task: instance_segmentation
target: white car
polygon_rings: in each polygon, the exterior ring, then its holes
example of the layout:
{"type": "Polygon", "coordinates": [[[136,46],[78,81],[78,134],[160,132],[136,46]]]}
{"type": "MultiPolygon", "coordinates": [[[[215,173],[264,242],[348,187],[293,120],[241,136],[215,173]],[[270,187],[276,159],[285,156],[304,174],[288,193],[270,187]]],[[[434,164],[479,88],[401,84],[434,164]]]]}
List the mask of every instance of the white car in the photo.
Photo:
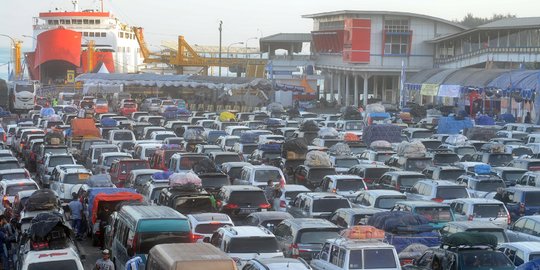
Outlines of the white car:
{"type": "Polygon", "coordinates": [[[471,198],[465,199],[457,199],[452,202],[450,206],[454,215],[455,221],[470,221],[472,220],[492,223],[500,227],[505,228],[510,224],[510,215],[504,203],[498,200],[493,199],[471,198]]]}
{"type": "MultiPolygon", "coordinates": [[[[22,258],[22,265],[21,270],[42,269],[61,269],[84,270],[81,260],[77,252],[73,248],[69,248],[53,250],[48,250],[36,251],[32,250],[28,247],[27,250],[29,251],[23,253],[25,258],[22,258]]],[[[29,246],[29,244],[25,245],[29,246]]]]}
{"type": "Polygon", "coordinates": [[[59,170],[59,174],[57,179],[53,179],[50,184],[51,189],[56,192],[61,201],[66,202],[66,203],[72,201],[73,199],[72,193],[76,193],[80,189],[81,185],[85,183],[90,178],[92,174],[90,170],[79,168],[65,168],[59,170]]]}
{"type": "Polygon", "coordinates": [[[188,220],[191,226],[191,232],[195,239],[197,243],[202,243],[205,238],[209,239],[215,231],[222,227],[227,226],[234,226],[232,219],[228,215],[221,213],[201,213],[197,214],[191,214],[187,215],[188,220]]]}
{"type": "Polygon", "coordinates": [[[310,192],[312,191],[303,185],[291,184],[287,184],[281,189],[282,193],[282,194],[280,198],[280,204],[279,211],[287,212],[287,206],[289,205],[290,201],[294,200],[298,194],[303,193],[310,192]]]}

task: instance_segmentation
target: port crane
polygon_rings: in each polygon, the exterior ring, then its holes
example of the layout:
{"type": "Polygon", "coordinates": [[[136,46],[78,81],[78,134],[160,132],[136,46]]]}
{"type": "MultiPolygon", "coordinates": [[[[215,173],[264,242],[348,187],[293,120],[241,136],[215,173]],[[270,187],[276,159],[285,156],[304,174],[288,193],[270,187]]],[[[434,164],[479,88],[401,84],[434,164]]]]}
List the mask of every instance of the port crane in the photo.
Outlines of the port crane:
{"type": "Polygon", "coordinates": [[[188,43],[182,35],[178,36],[178,45],[176,49],[159,52],[151,52],[146,44],[144,37],[143,28],[134,26],[133,31],[141,49],[141,53],[144,59],[144,63],[164,63],[174,68],[178,74],[183,74],[184,67],[201,67],[203,74],[207,76],[208,68],[213,66],[230,67],[236,68],[241,67],[245,67],[246,77],[256,77],[260,78],[264,77],[264,73],[267,62],[268,61],[264,59],[230,58],[204,57],[198,54],[188,43]]]}

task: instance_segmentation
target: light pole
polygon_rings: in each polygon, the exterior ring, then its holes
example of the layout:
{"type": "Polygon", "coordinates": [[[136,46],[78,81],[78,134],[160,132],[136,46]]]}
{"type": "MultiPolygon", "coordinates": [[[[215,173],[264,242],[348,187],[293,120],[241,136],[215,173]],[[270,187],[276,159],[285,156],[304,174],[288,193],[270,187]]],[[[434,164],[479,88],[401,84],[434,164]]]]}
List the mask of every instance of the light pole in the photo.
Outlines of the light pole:
{"type": "Polygon", "coordinates": [[[222,25],[223,23],[220,19],[219,24],[219,29],[218,27],[219,33],[219,64],[219,68],[218,72],[220,78],[221,76],[221,72],[222,54],[222,25]]]}
{"type": "Polygon", "coordinates": [[[15,78],[20,80],[22,72],[21,60],[20,62],[21,54],[21,47],[22,41],[18,40],[16,40],[10,36],[4,34],[0,34],[0,36],[6,37],[10,39],[12,43],[13,47],[13,55],[12,53],[13,60],[15,64],[15,78]]]}
{"type": "MultiPolygon", "coordinates": [[[[33,39],[35,42],[33,45],[33,50],[34,48],[34,51],[37,46],[37,38],[34,37],[29,35],[22,35],[22,37],[29,38],[33,39]]],[[[37,77],[40,82],[42,82],[41,79],[41,65],[39,65],[38,68],[38,75],[37,77]]],[[[30,72],[30,67],[28,68],[29,70],[29,74],[30,72]]]]}
{"type": "MultiPolygon", "coordinates": [[[[227,58],[229,58],[230,51],[229,51],[231,46],[234,45],[241,45],[245,43],[243,42],[234,42],[236,43],[231,43],[231,44],[227,46],[227,58]]],[[[230,67],[228,67],[227,72],[227,78],[229,75],[229,71],[230,67]]]]}
{"type": "Polygon", "coordinates": [[[248,44],[249,40],[255,40],[259,38],[257,37],[250,37],[252,38],[248,38],[245,43],[245,53],[247,59],[248,57],[248,44]]]}

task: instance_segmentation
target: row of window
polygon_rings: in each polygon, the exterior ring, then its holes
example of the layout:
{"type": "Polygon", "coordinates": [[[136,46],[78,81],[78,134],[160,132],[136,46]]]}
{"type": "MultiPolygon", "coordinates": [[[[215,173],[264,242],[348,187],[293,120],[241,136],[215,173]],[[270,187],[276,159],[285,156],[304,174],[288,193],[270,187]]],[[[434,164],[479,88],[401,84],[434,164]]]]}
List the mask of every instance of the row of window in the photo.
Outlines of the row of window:
{"type": "Polygon", "coordinates": [[[47,23],[50,25],[69,25],[74,24],[79,25],[84,24],[97,25],[101,24],[101,20],[97,19],[96,20],[92,19],[61,19],[57,20],[47,20],[47,23]]]}
{"type": "Polygon", "coordinates": [[[107,35],[107,33],[105,32],[82,32],[82,35],[85,37],[106,37],[107,35]]]}
{"type": "Polygon", "coordinates": [[[119,32],[118,34],[119,38],[131,39],[135,39],[135,35],[132,33],[123,32],[119,32]]]}
{"type": "Polygon", "coordinates": [[[409,30],[409,20],[403,19],[393,19],[391,20],[385,20],[384,23],[384,29],[389,32],[408,32],[409,30]]]}
{"type": "Polygon", "coordinates": [[[409,40],[410,40],[408,35],[386,35],[384,49],[384,54],[399,55],[403,55],[408,54],[409,50],[409,40]]]}

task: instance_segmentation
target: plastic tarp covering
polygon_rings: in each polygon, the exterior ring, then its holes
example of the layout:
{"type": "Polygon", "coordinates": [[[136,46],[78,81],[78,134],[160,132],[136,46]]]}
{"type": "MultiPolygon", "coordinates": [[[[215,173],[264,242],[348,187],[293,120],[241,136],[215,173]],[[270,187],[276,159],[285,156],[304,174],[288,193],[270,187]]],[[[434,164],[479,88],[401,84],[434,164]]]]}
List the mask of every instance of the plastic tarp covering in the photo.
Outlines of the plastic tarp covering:
{"type": "Polygon", "coordinates": [[[170,175],[173,173],[166,171],[162,171],[164,172],[157,172],[153,174],[152,174],[151,178],[157,180],[168,180],[170,175]]]}
{"type": "Polygon", "coordinates": [[[118,124],[116,120],[108,117],[104,117],[106,118],[101,119],[100,124],[101,122],[102,127],[114,127],[118,124]]]}
{"type": "Polygon", "coordinates": [[[419,141],[414,141],[412,142],[401,142],[397,147],[397,154],[400,156],[410,158],[424,157],[426,153],[426,149],[424,145],[419,141]]]}
{"type": "Polygon", "coordinates": [[[388,232],[396,233],[401,232],[424,232],[433,230],[433,227],[429,225],[429,220],[423,216],[415,214],[409,212],[397,211],[390,211],[386,212],[375,213],[368,221],[368,225],[370,225],[388,232]]]}
{"type": "MultiPolygon", "coordinates": [[[[515,123],[516,121],[515,117],[511,114],[510,114],[504,113],[506,114],[501,114],[500,119],[505,122],[508,123],[515,123]]],[[[538,96],[540,96],[539,94],[538,96]]]]}
{"type": "Polygon", "coordinates": [[[398,255],[399,259],[407,259],[411,258],[415,259],[420,258],[423,254],[429,247],[425,245],[416,243],[412,244],[411,244],[402,250],[398,255]]]}
{"type": "Polygon", "coordinates": [[[65,143],[65,139],[62,133],[58,132],[48,132],[44,137],[44,141],[48,144],[60,145],[65,143]]]}
{"type": "MultiPolygon", "coordinates": [[[[475,123],[478,125],[495,125],[495,120],[493,118],[486,115],[482,115],[477,118],[476,117],[475,123]]],[[[439,122],[440,124],[440,121],[439,122]]]]}
{"type": "Polygon", "coordinates": [[[325,128],[321,128],[318,132],[318,136],[321,138],[326,138],[328,139],[337,138],[339,134],[337,130],[335,128],[329,127],[323,127],[325,128]]]}
{"type": "Polygon", "coordinates": [[[58,207],[58,200],[55,192],[49,189],[43,189],[39,190],[36,190],[27,200],[25,204],[25,211],[33,211],[52,210],[58,207]]]}
{"type": "Polygon", "coordinates": [[[308,120],[308,121],[303,122],[300,126],[299,130],[302,131],[313,131],[318,132],[320,128],[316,122],[312,120],[308,120]]]}
{"type": "Polygon", "coordinates": [[[419,244],[431,247],[439,246],[441,242],[440,234],[437,232],[422,232],[414,234],[394,234],[386,232],[385,235],[385,241],[390,244],[394,246],[396,250],[396,252],[400,253],[408,247],[412,245],[416,245],[419,244]]]}
{"type": "Polygon", "coordinates": [[[60,116],[56,114],[51,114],[53,115],[49,115],[47,118],[48,121],[61,121],[61,117],[60,116]]]}
{"type": "Polygon", "coordinates": [[[473,127],[473,124],[469,118],[465,118],[464,120],[457,120],[452,116],[448,116],[450,117],[440,117],[438,121],[437,132],[439,134],[459,134],[460,131],[469,128],[473,127]]]}
{"type": "Polygon", "coordinates": [[[517,270],[540,270],[540,259],[536,259],[528,262],[521,265],[514,269],[517,270]]]}
{"type": "Polygon", "coordinates": [[[183,189],[188,190],[195,190],[198,188],[202,187],[202,181],[195,173],[189,172],[182,172],[180,173],[174,173],[169,176],[169,186],[171,187],[183,189]]]}
{"type": "Polygon", "coordinates": [[[97,175],[93,175],[87,180],[86,184],[91,187],[98,187],[96,188],[105,187],[113,187],[114,185],[111,180],[109,175],[105,174],[99,174],[97,175]]]}
{"type": "Polygon", "coordinates": [[[371,145],[371,143],[375,141],[382,140],[386,141],[390,143],[397,143],[402,142],[401,135],[401,129],[399,126],[388,124],[379,124],[375,125],[371,125],[364,128],[363,133],[362,139],[366,145],[371,145]]]}
{"type": "Polygon", "coordinates": [[[328,151],[334,154],[339,156],[342,155],[348,155],[352,154],[352,152],[348,144],[344,143],[338,143],[330,147],[328,151]]]}
{"type": "Polygon", "coordinates": [[[236,121],[235,120],[235,115],[233,113],[227,112],[222,112],[219,117],[219,121],[224,122],[236,121]]]}
{"type": "Polygon", "coordinates": [[[445,143],[453,145],[462,145],[466,144],[468,139],[466,136],[459,134],[453,134],[455,135],[451,135],[446,138],[445,143]]]}
{"type": "Polygon", "coordinates": [[[374,141],[370,144],[370,148],[376,150],[380,149],[383,150],[391,150],[392,148],[392,146],[390,142],[383,140],[376,140],[378,141],[374,141]]]}
{"type": "Polygon", "coordinates": [[[38,238],[44,238],[52,231],[59,226],[65,232],[66,236],[69,236],[71,231],[70,228],[64,225],[62,217],[60,214],[52,212],[53,213],[41,213],[32,219],[30,228],[28,233],[35,241],[38,238]]]}
{"type": "MultiPolygon", "coordinates": [[[[347,120],[360,120],[362,119],[362,115],[361,114],[356,107],[349,106],[341,109],[342,117],[342,119],[347,120]]],[[[384,111],[384,106],[383,109],[384,111]]]]}
{"type": "Polygon", "coordinates": [[[300,154],[306,154],[308,150],[308,146],[307,141],[303,138],[297,138],[285,142],[283,145],[283,150],[284,152],[289,151],[294,152],[300,154]]]}
{"type": "Polygon", "coordinates": [[[365,112],[369,114],[370,113],[383,113],[385,112],[385,108],[382,104],[376,103],[372,104],[368,104],[366,107],[365,112]]]}
{"type": "Polygon", "coordinates": [[[465,130],[464,133],[470,141],[471,140],[477,140],[488,141],[491,139],[496,137],[496,133],[503,127],[499,126],[481,126],[477,125],[477,126],[472,127],[465,130]]]}
{"type": "Polygon", "coordinates": [[[71,121],[71,124],[72,136],[79,136],[96,137],[100,137],[100,133],[98,129],[95,125],[95,123],[93,119],[85,118],[76,118],[71,121]]]}
{"type": "Polygon", "coordinates": [[[240,134],[240,142],[244,144],[252,144],[257,142],[259,135],[259,134],[249,131],[247,131],[240,134]]]}
{"type": "Polygon", "coordinates": [[[306,154],[306,159],[304,162],[305,165],[313,167],[332,167],[331,162],[329,157],[325,152],[319,151],[311,151],[306,154]]]}
{"type": "Polygon", "coordinates": [[[135,189],[125,188],[100,188],[96,189],[91,189],[88,194],[88,209],[89,215],[92,219],[92,223],[95,223],[97,216],[97,209],[99,202],[106,201],[142,201],[143,199],[142,195],[136,193],[135,189]]]}
{"type": "Polygon", "coordinates": [[[274,102],[275,103],[272,103],[267,106],[267,110],[271,112],[284,112],[284,108],[282,104],[274,102]]]}
{"type": "Polygon", "coordinates": [[[206,140],[204,131],[200,129],[187,129],[189,130],[185,131],[184,138],[184,140],[189,141],[204,141],[206,140]]]}
{"type": "Polygon", "coordinates": [[[51,115],[55,114],[55,112],[53,108],[47,107],[49,108],[42,108],[40,111],[41,118],[42,117],[47,117],[51,115]]]}
{"type": "Polygon", "coordinates": [[[495,247],[498,245],[497,238],[495,235],[485,233],[475,232],[457,232],[459,233],[454,233],[443,238],[443,244],[446,245],[455,247],[462,246],[488,246],[495,247]]]}

